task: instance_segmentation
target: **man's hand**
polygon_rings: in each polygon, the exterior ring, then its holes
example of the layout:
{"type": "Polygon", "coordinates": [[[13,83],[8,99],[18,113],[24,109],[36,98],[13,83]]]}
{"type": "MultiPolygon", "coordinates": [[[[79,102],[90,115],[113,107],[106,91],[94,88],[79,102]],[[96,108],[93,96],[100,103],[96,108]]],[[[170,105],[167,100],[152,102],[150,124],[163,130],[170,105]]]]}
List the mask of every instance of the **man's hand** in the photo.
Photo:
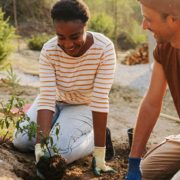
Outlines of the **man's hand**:
{"type": "Polygon", "coordinates": [[[105,161],[105,147],[95,147],[93,155],[92,165],[93,171],[96,176],[101,176],[102,171],[103,172],[116,173],[116,171],[112,168],[108,166],[106,166],[105,161]]]}
{"type": "Polygon", "coordinates": [[[40,157],[44,156],[44,153],[40,143],[37,143],[35,146],[35,153],[36,163],[38,163],[38,162],[40,158],[40,157]]]}
{"type": "Polygon", "coordinates": [[[128,170],[127,176],[126,176],[125,180],[141,180],[142,176],[141,177],[140,165],[141,159],[139,158],[133,158],[129,157],[128,170]]]}

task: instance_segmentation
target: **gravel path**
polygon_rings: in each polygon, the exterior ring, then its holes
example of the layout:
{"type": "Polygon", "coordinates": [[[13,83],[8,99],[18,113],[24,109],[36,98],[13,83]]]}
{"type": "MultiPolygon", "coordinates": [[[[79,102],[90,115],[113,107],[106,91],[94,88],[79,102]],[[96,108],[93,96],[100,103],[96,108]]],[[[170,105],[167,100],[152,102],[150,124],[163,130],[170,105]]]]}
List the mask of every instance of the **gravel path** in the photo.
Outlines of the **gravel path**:
{"type": "Polygon", "coordinates": [[[119,64],[117,64],[115,75],[114,83],[123,86],[127,86],[132,88],[139,89],[140,91],[140,93],[145,94],[143,93],[147,90],[150,80],[151,74],[152,72],[149,64],[143,64],[130,66],[119,64]]]}
{"type": "MultiPolygon", "coordinates": [[[[131,66],[120,64],[129,53],[131,51],[127,51],[121,52],[123,51],[117,51],[117,62],[115,75],[114,84],[117,84],[121,86],[126,86],[140,90],[141,95],[145,92],[148,86],[150,80],[151,72],[150,68],[150,64],[134,65],[131,66]]],[[[39,87],[39,77],[30,73],[28,73],[32,71],[33,67],[37,67],[38,65],[39,52],[29,50],[25,49],[22,49],[20,53],[16,52],[12,53],[11,58],[12,60],[13,58],[13,66],[15,69],[14,71],[16,75],[20,78],[20,82],[18,82],[22,85],[28,86],[39,87]],[[21,66],[24,67],[22,65],[23,61],[26,65],[25,70],[26,68],[25,74],[23,71],[24,69],[19,67],[21,66]],[[33,63],[28,63],[31,62],[33,63]]],[[[1,71],[0,74],[0,78],[5,78],[6,74],[6,73],[1,71]]]]}
{"type": "MultiPolygon", "coordinates": [[[[118,63],[116,67],[115,77],[114,82],[114,84],[117,84],[121,86],[127,86],[132,88],[139,89],[141,94],[143,94],[146,90],[149,84],[151,75],[151,71],[150,66],[149,64],[137,65],[130,66],[126,65],[123,65],[118,63]]],[[[39,87],[39,77],[37,76],[24,73],[23,72],[18,70],[14,70],[14,72],[20,80],[19,84],[22,85],[35,87],[39,87]]],[[[6,76],[6,72],[0,72],[0,78],[5,78],[6,76]]]]}

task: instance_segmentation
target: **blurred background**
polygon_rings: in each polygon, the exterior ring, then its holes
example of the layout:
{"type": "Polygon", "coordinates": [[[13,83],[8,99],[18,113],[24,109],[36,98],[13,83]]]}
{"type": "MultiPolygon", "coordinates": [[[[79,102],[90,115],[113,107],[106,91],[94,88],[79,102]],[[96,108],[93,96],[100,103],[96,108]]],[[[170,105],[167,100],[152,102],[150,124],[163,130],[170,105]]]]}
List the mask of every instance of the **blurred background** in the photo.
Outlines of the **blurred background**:
{"type": "MultiPolygon", "coordinates": [[[[90,9],[91,14],[91,18],[88,25],[89,30],[100,32],[112,39],[116,46],[116,47],[122,50],[133,49],[147,41],[146,34],[141,28],[140,24],[142,19],[139,5],[137,1],[131,0],[84,0],[88,5],[90,9]]],[[[39,45],[32,44],[33,39],[35,41],[41,39],[41,44],[45,42],[50,37],[54,35],[54,31],[52,26],[52,22],[50,16],[50,10],[52,6],[57,0],[33,0],[29,1],[25,0],[0,0],[0,4],[1,10],[0,9],[1,17],[1,23],[3,23],[2,19],[4,20],[8,20],[8,24],[15,28],[15,33],[19,35],[18,38],[28,39],[31,38],[31,45],[29,42],[29,48],[37,50],[41,49],[41,47],[36,47],[39,45]]]]}

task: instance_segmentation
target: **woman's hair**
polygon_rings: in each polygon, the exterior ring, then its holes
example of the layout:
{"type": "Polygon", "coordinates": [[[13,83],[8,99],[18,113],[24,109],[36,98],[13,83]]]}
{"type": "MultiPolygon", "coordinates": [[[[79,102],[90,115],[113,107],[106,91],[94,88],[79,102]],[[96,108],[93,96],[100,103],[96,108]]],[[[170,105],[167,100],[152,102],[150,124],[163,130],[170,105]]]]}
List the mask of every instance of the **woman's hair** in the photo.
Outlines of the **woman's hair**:
{"type": "Polygon", "coordinates": [[[51,11],[51,16],[54,22],[55,21],[61,21],[59,20],[67,21],[76,20],[80,20],[84,23],[86,23],[88,20],[90,16],[89,8],[87,6],[82,0],[59,0],[53,7],[51,11]]]}

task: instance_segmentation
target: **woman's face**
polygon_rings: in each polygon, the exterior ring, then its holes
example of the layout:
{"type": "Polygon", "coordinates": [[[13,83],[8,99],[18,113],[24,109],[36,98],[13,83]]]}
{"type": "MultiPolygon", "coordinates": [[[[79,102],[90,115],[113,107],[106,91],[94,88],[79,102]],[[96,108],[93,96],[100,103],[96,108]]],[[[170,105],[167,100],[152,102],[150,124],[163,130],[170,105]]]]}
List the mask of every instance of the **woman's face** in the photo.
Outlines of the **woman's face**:
{"type": "Polygon", "coordinates": [[[80,20],[74,20],[72,21],[56,21],[54,24],[56,33],[58,37],[58,44],[65,52],[66,53],[71,56],[78,56],[84,45],[86,40],[86,27],[84,23],[80,20]]]}

